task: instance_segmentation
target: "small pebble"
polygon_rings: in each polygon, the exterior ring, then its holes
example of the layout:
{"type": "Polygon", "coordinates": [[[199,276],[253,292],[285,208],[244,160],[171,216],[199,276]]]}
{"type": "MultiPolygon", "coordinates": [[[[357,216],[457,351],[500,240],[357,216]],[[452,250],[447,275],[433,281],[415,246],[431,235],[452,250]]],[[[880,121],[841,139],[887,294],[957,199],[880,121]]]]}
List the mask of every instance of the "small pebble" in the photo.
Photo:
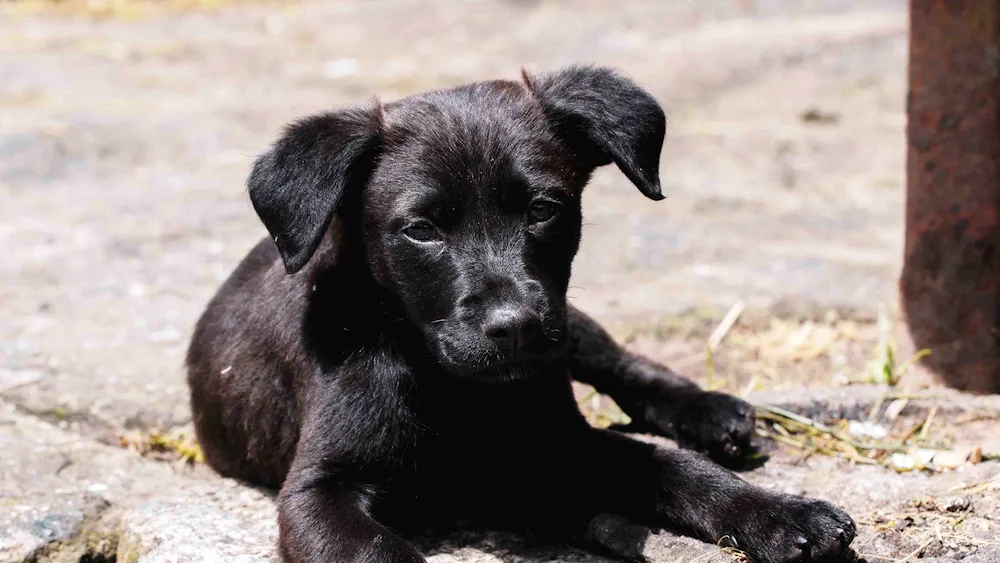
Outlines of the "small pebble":
{"type": "Polygon", "coordinates": [[[947,451],[937,453],[933,458],[933,462],[936,467],[943,469],[954,469],[964,465],[969,456],[968,452],[960,451],[947,451]]]}
{"type": "Polygon", "coordinates": [[[867,421],[863,421],[851,420],[849,423],[849,433],[856,436],[872,438],[877,440],[884,438],[888,435],[888,430],[883,426],[867,421]]]}
{"type": "Polygon", "coordinates": [[[889,460],[892,467],[899,471],[905,471],[914,469],[916,466],[915,460],[907,454],[897,452],[892,455],[889,460]]]}
{"type": "Polygon", "coordinates": [[[971,502],[968,497],[962,496],[955,496],[937,499],[936,506],[941,512],[964,512],[970,510],[971,506],[971,502]]]}
{"type": "Polygon", "coordinates": [[[934,450],[922,449],[918,449],[913,452],[913,455],[921,466],[924,467],[930,465],[932,461],[938,453],[934,450]]]}
{"type": "Polygon", "coordinates": [[[898,531],[901,531],[913,525],[915,520],[911,517],[905,517],[897,522],[895,525],[895,529],[898,531]]]}

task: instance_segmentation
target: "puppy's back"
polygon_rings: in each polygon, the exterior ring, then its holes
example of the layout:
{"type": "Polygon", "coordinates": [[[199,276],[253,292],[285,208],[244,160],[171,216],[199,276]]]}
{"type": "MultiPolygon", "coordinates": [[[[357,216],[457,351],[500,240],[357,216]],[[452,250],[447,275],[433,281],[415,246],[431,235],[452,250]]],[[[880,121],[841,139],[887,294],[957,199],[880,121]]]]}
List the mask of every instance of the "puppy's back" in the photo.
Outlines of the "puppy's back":
{"type": "Polygon", "coordinates": [[[208,464],[221,474],[273,487],[279,486],[287,471],[298,436],[297,408],[294,382],[305,362],[298,337],[306,301],[300,277],[286,275],[276,248],[270,239],[264,239],[251,250],[214,296],[197,323],[186,358],[194,426],[208,464]]]}

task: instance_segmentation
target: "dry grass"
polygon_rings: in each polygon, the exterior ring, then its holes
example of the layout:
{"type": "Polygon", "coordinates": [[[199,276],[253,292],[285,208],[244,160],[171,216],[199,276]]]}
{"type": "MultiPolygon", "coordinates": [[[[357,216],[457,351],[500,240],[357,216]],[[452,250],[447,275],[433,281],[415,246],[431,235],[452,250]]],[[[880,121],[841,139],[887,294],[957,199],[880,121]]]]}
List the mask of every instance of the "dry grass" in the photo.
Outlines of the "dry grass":
{"type": "Polygon", "coordinates": [[[742,310],[739,302],[729,311],[694,311],[646,325],[620,327],[612,333],[632,349],[658,360],[709,388],[742,395],[754,390],[777,390],[799,388],[803,386],[838,386],[870,382],[869,362],[879,342],[879,331],[875,320],[835,311],[781,317],[757,310],[742,310]],[[727,321],[737,312],[742,312],[730,326],[727,321]]]}
{"type": "MultiPolygon", "coordinates": [[[[974,447],[957,448],[952,439],[953,430],[948,422],[935,423],[936,408],[932,407],[926,417],[917,421],[893,420],[885,424],[873,423],[874,417],[866,424],[858,424],[852,433],[851,421],[839,420],[831,424],[824,424],[806,417],[767,405],[757,405],[757,435],[797,449],[801,452],[801,460],[817,453],[841,457],[853,463],[885,466],[899,472],[918,470],[938,471],[955,468],[966,463],[976,463],[998,457],[993,453],[985,453],[974,447]],[[871,430],[884,435],[870,436],[871,430]]],[[[881,399],[872,409],[873,415],[881,407],[881,399]]]]}
{"type": "Polygon", "coordinates": [[[728,385],[731,393],[744,388],[753,380],[753,388],[778,388],[800,385],[803,381],[813,385],[844,385],[864,381],[862,359],[874,340],[874,327],[871,323],[834,317],[821,320],[772,318],[763,328],[743,327],[733,330],[723,351],[730,365],[738,366],[740,370],[749,375],[749,380],[728,385]]]}
{"type": "Polygon", "coordinates": [[[753,563],[753,559],[744,551],[734,546],[726,544],[735,542],[729,536],[725,536],[717,542],[717,544],[723,552],[730,556],[732,563],[753,563]]]}
{"type": "Polygon", "coordinates": [[[787,390],[805,387],[836,387],[857,384],[877,384],[914,389],[928,387],[926,378],[906,376],[916,363],[931,352],[923,349],[908,359],[899,357],[895,335],[895,321],[887,306],[881,306],[876,316],[856,312],[835,310],[790,312],[783,316],[764,310],[745,310],[743,302],[737,302],[728,310],[695,310],[649,324],[621,326],[612,332],[631,348],[666,364],[710,389],[741,395],[757,390],[787,390]]]}
{"type": "Polygon", "coordinates": [[[761,361],[772,364],[780,364],[807,361],[836,353],[837,346],[842,343],[861,340],[862,328],[858,322],[847,320],[824,323],[809,320],[799,321],[774,318],[766,329],[760,331],[737,333],[731,339],[733,343],[750,351],[761,361]]]}
{"type": "Polygon", "coordinates": [[[205,463],[203,453],[192,432],[187,429],[174,429],[168,430],[156,429],[148,431],[135,431],[122,434],[119,438],[119,446],[134,451],[143,456],[163,461],[176,461],[183,464],[205,463]]]}

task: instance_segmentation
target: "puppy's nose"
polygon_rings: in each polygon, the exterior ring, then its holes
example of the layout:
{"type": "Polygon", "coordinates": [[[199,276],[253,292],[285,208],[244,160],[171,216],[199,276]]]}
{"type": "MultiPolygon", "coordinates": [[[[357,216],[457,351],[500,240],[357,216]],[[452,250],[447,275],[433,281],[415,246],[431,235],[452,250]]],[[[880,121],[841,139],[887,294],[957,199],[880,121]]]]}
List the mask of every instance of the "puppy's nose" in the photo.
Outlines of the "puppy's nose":
{"type": "Polygon", "coordinates": [[[505,307],[492,310],[488,315],[483,325],[483,332],[501,348],[511,350],[515,350],[523,346],[541,332],[541,319],[537,312],[526,307],[505,307]]]}

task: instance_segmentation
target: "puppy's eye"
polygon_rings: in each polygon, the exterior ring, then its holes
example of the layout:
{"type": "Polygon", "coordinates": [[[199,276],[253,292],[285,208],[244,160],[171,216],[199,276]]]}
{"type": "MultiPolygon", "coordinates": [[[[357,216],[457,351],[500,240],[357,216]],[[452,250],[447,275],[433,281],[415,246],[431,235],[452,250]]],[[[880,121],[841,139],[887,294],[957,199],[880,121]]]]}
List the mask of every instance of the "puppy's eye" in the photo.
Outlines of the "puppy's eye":
{"type": "Polygon", "coordinates": [[[427,221],[421,221],[411,225],[403,230],[404,235],[413,240],[420,242],[431,242],[439,240],[439,236],[435,227],[427,221]]]}
{"type": "Polygon", "coordinates": [[[529,218],[532,223],[537,223],[544,222],[552,218],[556,213],[558,209],[558,204],[554,202],[546,200],[536,200],[531,205],[529,212],[529,218]]]}

